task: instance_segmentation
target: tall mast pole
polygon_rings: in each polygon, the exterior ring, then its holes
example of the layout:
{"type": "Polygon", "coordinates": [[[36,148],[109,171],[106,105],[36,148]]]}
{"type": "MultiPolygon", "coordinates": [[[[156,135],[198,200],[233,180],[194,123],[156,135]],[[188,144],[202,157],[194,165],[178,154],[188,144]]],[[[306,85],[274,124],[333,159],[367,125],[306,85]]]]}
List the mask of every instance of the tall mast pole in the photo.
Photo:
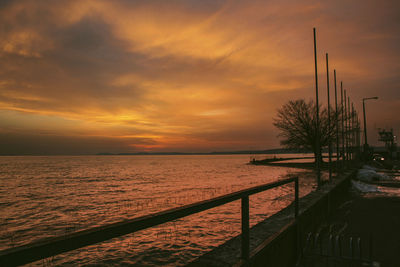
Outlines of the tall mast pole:
{"type": "Polygon", "coordinates": [[[321,158],[320,140],[319,131],[320,131],[319,126],[320,128],[319,121],[319,109],[318,88],[318,79],[317,56],[316,35],[316,30],[317,29],[313,28],[314,46],[314,50],[315,70],[315,79],[316,99],[316,134],[315,132],[316,138],[315,142],[316,150],[316,164],[317,180],[317,184],[319,188],[321,184],[320,164],[321,158]]]}
{"type": "Polygon", "coordinates": [[[347,106],[348,118],[348,122],[347,120],[348,126],[348,145],[347,149],[348,153],[348,160],[351,161],[352,159],[351,142],[351,119],[350,102],[350,97],[348,96],[347,106]]]}
{"type": "Polygon", "coordinates": [[[345,149],[344,142],[345,144],[344,129],[344,105],[343,101],[344,97],[343,92],[343,83],[341,80],[341,113],[342,137],[342,169],[344,169],[345,153],[345,149]]]}
{"type": "Polygon", "coordinates": [[[338,167],[339,161],[339,122],[338,112],[337,93],[337,88],[336,73],[336,69],[334,69],[334,78],[335,96],[335,117],[336,135],[336,172],[338,172],[339,166],[338,167]]]}
{"type": "Polygon", "coordinates": [[[331,120],[330,101],[330,97],[329,78],[329,70],[328,53],[326,53],[326,63],[327,83],[327,91],[328,111],[328,148],[329,168],[329,179],[330,183],[332,180],[332,176],[331,159],[332,152],[331,131],[331,120]]]}
{"type": "Polygon", "coordinates": [[[357,136],[358,134],[357,139],[358,137],[358,143],[357,143],[360,155],[361,158],[361,120],[359,116],[359,114],[357,114],[357,119],[358,131],[357,136]]]}
{"type": "Polygon", "coordinates": [[[365,109],[365,101],[363,98],[363,109],[364,125],[364,145],[365,143],[364,148],[364,154],[365,154],[368,147],[367,136],[366,120],[365,109]]]}
{"type": "Polygon", "coordinates": [[[351,106],[352,122],[352,149],[353,155],[353,159],[354,161],[356,157],[355,140],[355,113],[354,104],[352,101],[351,106]]]}
{"type": "Polygon", "coordinates": [[[344,90],[344,111],[345,115],[344,119],[345,127],[345,159],[346,165],[347,167],[348,155],[348,143],[347,120],[348,120],[347,113],[347,97],[346,90],[344,90]]]}

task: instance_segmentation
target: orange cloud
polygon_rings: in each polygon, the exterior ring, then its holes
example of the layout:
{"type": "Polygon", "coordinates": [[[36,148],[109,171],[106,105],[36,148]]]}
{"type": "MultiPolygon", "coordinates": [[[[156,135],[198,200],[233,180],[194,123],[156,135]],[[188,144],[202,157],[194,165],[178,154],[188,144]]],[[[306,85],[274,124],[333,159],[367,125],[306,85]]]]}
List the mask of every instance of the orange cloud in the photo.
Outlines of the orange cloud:
{"type": "MultiPolygon", "coordinates": [[[[18,135],[21,131],[54,135],[55,140],[64,136],[83,140],[103,138],[105,143],[127,150],[227,150],[274,147],[280,145],[271,122],[277,108],[289,99],[314,97],[312,34],[312,27],[318,26],[318,40],[321,102],[326,102],[324,52],[330,52],[331,70],[335,67],[359,110],[361,97],[379,94],[382,106],[396,106],[388,99],[398,99],[399,37],[397,23],[399,3],[387,0],[384,5],[377,0],[367,1],[252,1],[60,1],[51,3],[26,0],[6,3],[0,7],[0,23],[5,26],[0,30],[0,60],[7,63],[0,65],[0,131],[18,135]]],[[[383,112],[384,119],[376,115],[371,115],[371,125],[377,124],[380,120],[391,120],[395,129],[400,127],[400,121],[388,112],[383,112]]],[[[90,149],[95,152],[95,141],[90,149]]]]}

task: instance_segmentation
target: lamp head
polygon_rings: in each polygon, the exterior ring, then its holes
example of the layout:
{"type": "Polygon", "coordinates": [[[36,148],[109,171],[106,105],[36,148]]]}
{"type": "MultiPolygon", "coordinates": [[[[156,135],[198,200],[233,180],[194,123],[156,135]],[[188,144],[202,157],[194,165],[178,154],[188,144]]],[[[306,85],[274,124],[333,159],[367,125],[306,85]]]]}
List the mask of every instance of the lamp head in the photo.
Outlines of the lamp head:
{"type": "Polygon", "coordinates": [[[375,96],[376,97],[363,98],[363,101],[368,100],[375,99],[375,100],[379,98],[375,96]]]}

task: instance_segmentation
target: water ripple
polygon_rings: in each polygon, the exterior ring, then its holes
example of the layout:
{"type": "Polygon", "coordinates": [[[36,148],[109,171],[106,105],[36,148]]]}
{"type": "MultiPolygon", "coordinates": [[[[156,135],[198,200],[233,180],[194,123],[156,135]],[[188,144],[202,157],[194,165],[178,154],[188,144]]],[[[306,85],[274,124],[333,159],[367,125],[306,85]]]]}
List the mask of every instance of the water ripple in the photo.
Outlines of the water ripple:
{"type": "MultiPolygon", "coordinates": [[[[221,155],[217,156],[105,156],[0,157],[0,250],[53,236],[58,236],[72,232],[136,217],[222,195],[253,186],[277,180],[297,171],[288,168],[245,165],[249,158],[245,155],[221,155]]],[[[108,266],[113,265],[156,266],[173,266],[182,265],[212,249],[232,237],[240,233],[240,200],[229,204],[122,237],[67,253],[45,260],[58,265],[108,266]]],[[[259,222],[293,201],[293,186],[285,186],[250,196],[251,225],[259,222]]],[[[301,187],[300,195],[308,193],[315,184],[312,179],[301,179],[300,183],[301,187]]],[[[40,261],[32,266],[42,266],[44,262],[40,261]]]]}

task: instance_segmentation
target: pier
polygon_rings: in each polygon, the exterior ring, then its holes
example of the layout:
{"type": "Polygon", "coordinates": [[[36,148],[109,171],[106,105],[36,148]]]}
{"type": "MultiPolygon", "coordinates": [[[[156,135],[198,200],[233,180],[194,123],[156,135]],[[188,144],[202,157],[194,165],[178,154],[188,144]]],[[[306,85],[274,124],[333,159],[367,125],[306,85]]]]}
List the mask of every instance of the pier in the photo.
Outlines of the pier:
{"type": "Polygon", "coordinates": [[[248,262],[239,256],[240,246],[240,236],[234,238],[210,252],[199,258],[188,265],[189,267],[214,266],[294,266],[301,261],[302,255],[302,247],[306,238],[306,233],[313,231],[322,223],[332,216],[334,210],[342,204],[350,186],[350,180],[356,175],[356,170],[347,172],[333,183],[324,185],[320,190],[314,191],[299,200],[299,214],[297,220],[293,220],[291,215],[292,205],[288,207],[253,227],[250,232],[251,238],[251,252],[248,262]]]}

